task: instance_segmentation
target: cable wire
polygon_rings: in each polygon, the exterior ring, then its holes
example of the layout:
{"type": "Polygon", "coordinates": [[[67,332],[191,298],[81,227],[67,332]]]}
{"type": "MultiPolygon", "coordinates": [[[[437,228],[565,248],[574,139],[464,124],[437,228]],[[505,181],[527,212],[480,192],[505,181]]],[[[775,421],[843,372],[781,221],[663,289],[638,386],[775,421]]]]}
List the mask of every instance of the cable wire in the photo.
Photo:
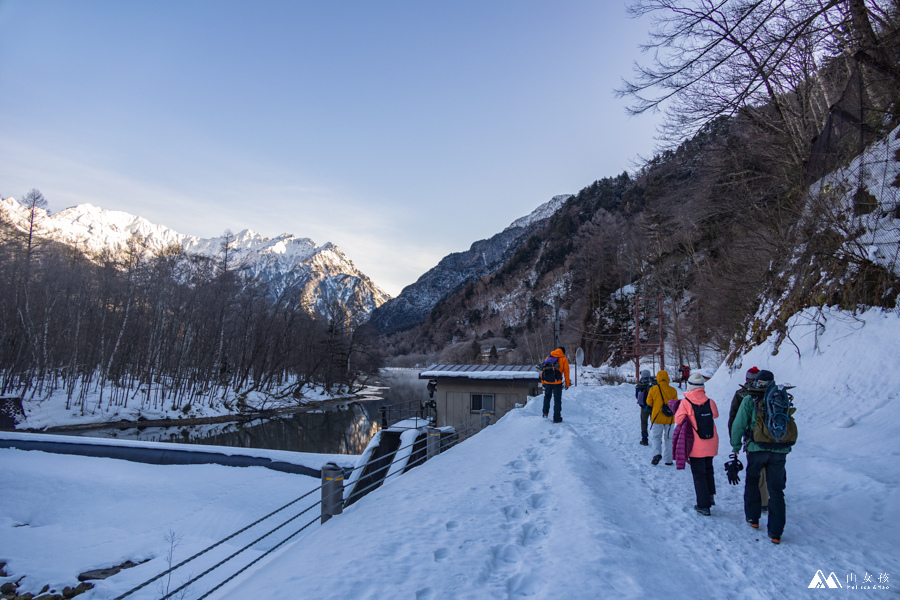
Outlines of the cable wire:
{"type": "MultiPolygon", "coordinates": [[[[324,485],[320,485],[297,498],[195,554],[115,598],[114,600],[122,600],[152,583],[173,572],[300,501],[323,489],[324,485]]],[[[307,507],[300,512],[217,563],[159,599],[167,600],[258,543],[263,540],[338,493],[343,494],[344,486],[307,507]]],[[[317,516],[267,551],[234,573],[204,594],[198,600],[205,598],[226,584],[248,568],[303,531],[321,517],[317,516]]],[[[466,434],[484,422],[486,414],[482,414],[453,428],[453,432],[458,436],[464,436],[452,443],[446,450],[471,436],[466,434]]],[[[408,467],[420,464],[420,460],[395,473],[378,478],[375,482],[358,492],[354,491],[347,497],[361,497],[370,490],[383,484],[388,478],[404,473],[408,467]]],[[[372,476],[393,466],[393,460],[400,451],[412,448],[420,441],[418,439],[383,456],[379,460],[392,457],[390,462],[367,475],[372,476]]],[[[345,476],[366,467],[367,463],[344,470],[345,476]]],[[[355,483],[363,480],[361,476],[355,483]]]]}

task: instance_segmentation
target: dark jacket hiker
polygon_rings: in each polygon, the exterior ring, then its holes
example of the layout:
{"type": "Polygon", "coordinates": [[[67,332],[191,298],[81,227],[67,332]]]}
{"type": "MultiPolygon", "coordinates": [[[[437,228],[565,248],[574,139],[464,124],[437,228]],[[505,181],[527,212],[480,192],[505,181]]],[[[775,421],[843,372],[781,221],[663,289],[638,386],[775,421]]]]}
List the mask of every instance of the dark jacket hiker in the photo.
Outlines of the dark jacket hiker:
{"type": "Polygon", "coordinates": [[[793,430],[793,439],[784,439],[776,442],[765,430],[765,391],[775,385],[774,376],[770,371],[761,370],[750,386],[756,391],[763,391],[763,394],[748,394],[743,398],[731,428],[730,435],[731,446],[734,452],[740,451],[743,443],[746,447],[748,460],[744,498],[745,517],[748,523],[755,528],[759,527],[762,505],[759,484],[761,473],[765,472],[766,484],[769,495],[767,528],[770,539],[775,543],[779,543],[785,526],[786,516],[784,493],[786,482],[786,457],[796,439],[796,425],[793,430]]]}

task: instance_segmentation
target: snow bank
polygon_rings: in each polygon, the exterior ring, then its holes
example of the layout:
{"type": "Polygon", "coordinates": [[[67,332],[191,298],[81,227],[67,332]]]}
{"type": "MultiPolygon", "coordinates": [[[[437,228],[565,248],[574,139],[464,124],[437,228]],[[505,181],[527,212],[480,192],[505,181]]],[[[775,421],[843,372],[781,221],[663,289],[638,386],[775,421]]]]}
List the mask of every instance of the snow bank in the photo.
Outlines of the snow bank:
{"type": "MultiPolygon", "coordinates": [[[[826,308],[821,311],[807,309],[788,320],[789,336],[774,355],[774,336],[745,355],[733,372],[723,364],[706,386],[708,394],[720,402],[720,410],[725,413],[735,390],[744,380],[745,371],[753,366],[773,371],[777,382],[792,385],[798,430],[798,443],[788,459],[789,487],[788,502],[808,519],[835,524],[845,537],[835,550],[859,544],[862,532],[875,525],[879,536],[893,541],[894,548],[900,547],[900,446],[896,438],[900,429],[900,370],[897,358],[900,347],[900,314],[875,308],[854,315],[836,308],[826,308]]],[[[723,438],[721,453],[730,452],[723,438]]]]}
{"type": "MultiPolygon", "coordinates": [[[[540,400],[533,400],[466,441],[368,494],[323,526],[315,525],[211,595],[211,600],[237,598],[365,598],[371,600],[461,598],[741,598],[749,600],[804,597],[818,571],[846,586],[900,577],[900,468],[900,447],[892,435],[900,426],[897,402],[900,380],[895,359],[900,316],[875,309],[855,316],[827,309],[820,324],[809,311],[794,318],[791,336],[800,355],[786,342],[776,356],[771,341],[749,352],[737,370],[719,369],[706,388],[720,406],[720,451],[714,462],[718,488],[711,518],[696,515],[690,473],[650,462],[650,449],[639,445],[640,423],[631,385],[580,385],[563,392],[563,424],[555,425],[540,417],[540,400]],[[787,523],[780,547],[743,522],[743,485],[728,486],[721,467],[730,449],[724,431],[728,404],[747,367],[772,369],[779,381],[793,383],[800,438],[788,458],[787,523]]],[[[100,582],[90,595],[95,600],[108,600],[167,568],[168,531],[182,536],[174,560],[180,560],[315,487],[317,480],[255,468],[238,469],[213,465],[160,467],[112,460],[0,449],[0,470],[5,486],[0,498],[0,559],[8,562],[9,581],[26,575],[22,586],[71,585],[78,573],[131,560],[151,560],[100,582]]],[[[195,598],[236,571],[230,567],[194,585],[195,598]]],[[[895,589],[872,590],[864,597],[896,597],[895,589]]],[[[143,599],[161,596],[150,587],[133,597],[143,599]]],[[[598,381],[595,370],[585,369],[583,382],[598,381]]],[[[280,538],[264,542],[253,557],[274,546],[280,538]]],[[[231,553],[239,544],[228,542],[221,552],[231,553]]],[[[196,576],[209,562],[190,568],[196,576]]],[[[177,584],[189,575],[176,573],[177,584]]]]}

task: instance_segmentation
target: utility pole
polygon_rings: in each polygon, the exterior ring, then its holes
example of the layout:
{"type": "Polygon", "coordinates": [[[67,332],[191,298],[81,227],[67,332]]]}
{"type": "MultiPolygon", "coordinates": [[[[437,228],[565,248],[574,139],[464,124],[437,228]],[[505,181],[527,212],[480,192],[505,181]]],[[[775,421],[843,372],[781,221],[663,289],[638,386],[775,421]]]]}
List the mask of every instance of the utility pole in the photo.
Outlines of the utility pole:
{"type": "Polygon", "coordinates": [[[635,365],[636,380],[640,378],[640,358],[643,356],[660,355],[660,369],[665,371],[664,326],[663,297],[658,294],[657,301],[658,308],[656,313],[658,328],[658,342],[641,343],[640,336],[640,323],[642,317],[649,317],[653,314],[647,310],[642,310],[642,303],[652,299],[635,296],[635,304],[634,313],[635,323],[634,344],[625,347],[624,354],[632,357],[635,365]]]}
{"type": "Polygon", "coordinates": [[[560,346],[560,299],[558,295],[554,299],[554,309],[555,313],[554,322],[554,350],[560,346]]]}

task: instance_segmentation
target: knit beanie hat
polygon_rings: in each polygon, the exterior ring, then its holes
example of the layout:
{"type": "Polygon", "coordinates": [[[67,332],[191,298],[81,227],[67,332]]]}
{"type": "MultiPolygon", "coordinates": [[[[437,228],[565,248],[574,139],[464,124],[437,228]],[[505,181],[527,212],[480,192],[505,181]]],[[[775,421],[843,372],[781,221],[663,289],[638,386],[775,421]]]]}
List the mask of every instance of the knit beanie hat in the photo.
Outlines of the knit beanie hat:
{"type": "Polygon", "coordinates": [[[650,371],[645,369],[640,372],[640,375],[641,379],[647,378],[648,380],[651,376],[651,372],[650,371]]]}
{"type": "Polygon", "coordinates": [[[703,376],[698,372],[692,373],[687,382],[687,391],[692,391],[704,388],[705,380],[703,376]]]}
{"type": "Polygon", "coordinates": [[[754,366],[747,370],[746,375],[746,381],[748,382],[757,378],[757,376],[760,371],[758,367],[754,366]]]}

